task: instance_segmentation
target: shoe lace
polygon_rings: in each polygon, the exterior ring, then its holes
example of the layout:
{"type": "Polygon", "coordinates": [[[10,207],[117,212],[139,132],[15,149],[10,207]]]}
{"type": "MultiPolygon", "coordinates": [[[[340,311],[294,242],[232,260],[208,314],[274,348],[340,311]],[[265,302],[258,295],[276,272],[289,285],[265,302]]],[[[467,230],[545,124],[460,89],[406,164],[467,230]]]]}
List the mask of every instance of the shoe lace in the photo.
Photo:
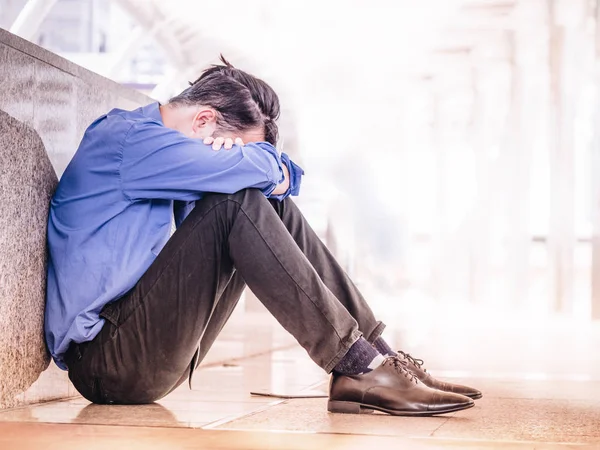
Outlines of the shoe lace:
{"type": "Polygon", "coordinates": [[[421,359],[415,358],[413,357],[408,353],[401,351],[396,352],[404,358],[404,359],[409,361],[413,364],[418,368],[423,370],[423,371],[427,372],[426,368],[422,368],[424,361],[421,359]]]}
{"type": "Polygon", "coordinates": [[[414,381],[415,384],[418,384],[418,380],[416,376],[409,370],[407,362],[397,357],[393,356],[394,357],[389,357],[384,360],[383,365],[389,365],[393,366],[398,373],[403,375],[411,381],[414,381]]]}

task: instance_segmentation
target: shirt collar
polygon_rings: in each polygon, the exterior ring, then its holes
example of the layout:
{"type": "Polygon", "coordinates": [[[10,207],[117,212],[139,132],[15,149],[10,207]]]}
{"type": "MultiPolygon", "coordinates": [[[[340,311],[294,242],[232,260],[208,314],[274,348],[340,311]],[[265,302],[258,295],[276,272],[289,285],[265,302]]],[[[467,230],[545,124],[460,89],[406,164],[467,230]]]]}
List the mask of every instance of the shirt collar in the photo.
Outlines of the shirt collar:
{"type": "Polygon", "coordinates": [[[160,123],[161,125],[165,125],[164,124],[162,120],[162,117],[159,110],[160,104],[159,102],[153,102],[153,103],[146,105],[141,108],[142,112],[144,115],[153,119],[160,123]]]}

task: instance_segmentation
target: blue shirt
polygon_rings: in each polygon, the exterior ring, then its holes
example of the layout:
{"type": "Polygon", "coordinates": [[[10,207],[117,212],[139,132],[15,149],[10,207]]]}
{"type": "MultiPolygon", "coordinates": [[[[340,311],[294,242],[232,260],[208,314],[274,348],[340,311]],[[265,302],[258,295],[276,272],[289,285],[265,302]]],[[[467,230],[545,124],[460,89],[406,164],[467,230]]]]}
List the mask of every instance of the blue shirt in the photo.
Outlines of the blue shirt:
{"type": "Polygon", "coordinates": [[[62,357],[71,343],[90,341],[98,334],[105,321],[98,316],[104,306],[126,294],[148,269],[169,238],[175,203],[176,225],[180,224],[193,207],[193,202],[200,199],[207,192],[233,193],[245,188],[259,188],[267,197],[283,179],[282,164],[286,164],[290,172],[290,189],[277,199],[298,194],[303,171],[284,154],[280,155],[272,145],[262,142],[236,146],[230,150],[215,151],[197,139],[191,139],[163,124],[157,102],[132,111],[114,109],[91,124],[85,133],[78,149],[63,175],[51,202],[48,227],[48,242],[49,250],[45,329],[47,345],[57,365],[66,370],[62,357]]]}

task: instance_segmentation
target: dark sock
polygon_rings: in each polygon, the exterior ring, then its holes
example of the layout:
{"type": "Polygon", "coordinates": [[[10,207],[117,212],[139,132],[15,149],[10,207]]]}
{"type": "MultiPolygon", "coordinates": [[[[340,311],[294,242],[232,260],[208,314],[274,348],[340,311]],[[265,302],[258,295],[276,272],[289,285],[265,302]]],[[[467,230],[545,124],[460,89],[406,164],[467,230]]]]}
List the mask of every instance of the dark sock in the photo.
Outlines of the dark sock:
{"type": "Polygon", "coordinates": [[[382,337],[378,337],[373,344],[373,345],[377,350],[380,353],[385,356],[397,356],[397,354],[387,343],[382,337]]]}
{"type": "Polygon", "coordinates": [[[362,337],[351,346],[346,354],[334,368],[333,372],[346,375],[355,375],[369,372],[380,365],[384,359],[382,355],[367,341],[362,337]]]}

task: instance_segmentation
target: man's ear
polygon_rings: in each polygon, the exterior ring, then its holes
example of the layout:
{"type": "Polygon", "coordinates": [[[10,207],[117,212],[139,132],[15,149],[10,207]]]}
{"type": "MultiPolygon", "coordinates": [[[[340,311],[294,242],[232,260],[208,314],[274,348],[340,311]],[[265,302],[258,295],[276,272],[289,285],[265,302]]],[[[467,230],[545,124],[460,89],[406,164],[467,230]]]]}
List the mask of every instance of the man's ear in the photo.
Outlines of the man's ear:
{"type": "Polygon", "coordinates": [[[217,126],[217,117],[216,113],[213,109],[207,108],[201,108],[195,115],[193,119],[192,128],[192,132],[196,137],[203,138],[207,137],[212,136],[217,126]]]}

